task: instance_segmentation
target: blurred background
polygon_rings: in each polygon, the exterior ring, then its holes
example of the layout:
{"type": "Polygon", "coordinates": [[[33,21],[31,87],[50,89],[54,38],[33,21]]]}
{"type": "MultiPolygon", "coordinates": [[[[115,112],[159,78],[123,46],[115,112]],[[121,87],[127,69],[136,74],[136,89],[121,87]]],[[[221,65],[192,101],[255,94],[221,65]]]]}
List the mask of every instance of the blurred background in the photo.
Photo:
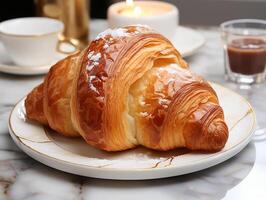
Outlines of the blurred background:
{"type": "MultiPolygon", "coordinates": [[[[220,23],[229,19],[244,18],[251,18],[266,19],[266,0],[168,0],[165,2],[170,2],[174,4],[179,8],[180,14],[180,23],[184,25],[219,25],[220,23]]],[[[2,21],[13,18],[31,16],[36,16],[36,5],[35,7],[37,1],[48,1],[46,0],[25,0],[21,1],[13,0],[9,0],[7,1],[1,1],[2,5],[0,7],[0,21],[2,21]]],[[[90,14],[91,18],[106,18],[106,12],[109,5],[115,2],[117,2],[120,0],[88,0],[90,8],[90,14]]],[[[69,0],[62,0],[67,1],[69,0]]]]}

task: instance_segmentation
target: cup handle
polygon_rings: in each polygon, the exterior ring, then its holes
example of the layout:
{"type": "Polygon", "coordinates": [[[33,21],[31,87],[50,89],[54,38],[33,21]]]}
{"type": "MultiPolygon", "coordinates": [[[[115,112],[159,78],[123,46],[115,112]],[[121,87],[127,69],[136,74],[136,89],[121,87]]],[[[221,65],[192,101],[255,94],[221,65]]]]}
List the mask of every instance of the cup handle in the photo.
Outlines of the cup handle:
{"type": "Polygon", "coordinates": [[[74,41],[70,39],[64,38],[65,39],[60,39],[57,44],[56,49],[56,51],[60,53],[69,55],[72,54],[76,53],[80,51],[78,47],[78,42],[74,41]],[[62,50],[62,45],[65,45],[63,44],[69,45],[70,50],[62,50]]]}

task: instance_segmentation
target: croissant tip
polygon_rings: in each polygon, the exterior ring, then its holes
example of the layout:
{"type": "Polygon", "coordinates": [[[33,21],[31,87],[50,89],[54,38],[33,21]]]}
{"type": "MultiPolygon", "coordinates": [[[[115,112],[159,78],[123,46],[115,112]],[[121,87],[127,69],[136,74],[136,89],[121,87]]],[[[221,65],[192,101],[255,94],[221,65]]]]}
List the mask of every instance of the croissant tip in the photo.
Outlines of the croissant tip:
{"type": "Polygon", "coordinates": [[[227,126],[222,118],[218,118],[218,115],[217,118],[213,119],[211,123],[204,125],[206,126],[205,130],[202,126],[202,124],[195,122],[189,126],[188,127],[185,137],[186,143],[187,148],[194,150],[215,151],[219,151],[224,148],[225,145],[228,139],[229,132],[227,126]]]}

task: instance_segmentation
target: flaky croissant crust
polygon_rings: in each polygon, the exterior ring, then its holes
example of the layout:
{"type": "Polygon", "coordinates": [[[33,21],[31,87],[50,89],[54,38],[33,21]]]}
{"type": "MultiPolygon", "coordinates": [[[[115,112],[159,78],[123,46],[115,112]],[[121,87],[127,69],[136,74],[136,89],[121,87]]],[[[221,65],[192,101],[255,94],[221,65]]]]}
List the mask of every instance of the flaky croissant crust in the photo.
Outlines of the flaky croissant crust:
{"type": "Polygon", "coordinates": [[[128,26],[128,27],[105,31],[98,36],[88,47],[80,53],[69,57],[56,64],[47,75],[43,84],[34,89],[26,98],[26,107],[27,115],[29,119],[38,121],[43,124],[47,124],[53,129],[66,136],[76,136],[81,135],[87,143],[101,149],[109,151],[119,151],[136,147],[138,145],[157,150],[168,150],[180,147],[184,147],[194,150],[219,150],[223,148],[228,138],[228,129],[224,121],[223,109],[219,106],[217,95],[208,82],[188,70],[187,65],[178,52],[168,40],[159,34],[144,26],[128,26]]]}

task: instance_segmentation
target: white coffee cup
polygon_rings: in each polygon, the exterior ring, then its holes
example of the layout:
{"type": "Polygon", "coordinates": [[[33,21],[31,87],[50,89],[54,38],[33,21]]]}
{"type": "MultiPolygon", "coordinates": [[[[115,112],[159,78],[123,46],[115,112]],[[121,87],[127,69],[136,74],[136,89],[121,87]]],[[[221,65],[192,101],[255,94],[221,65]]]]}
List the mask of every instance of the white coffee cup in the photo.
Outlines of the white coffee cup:
{"type": "Polygon", "coordinates": [[[61,21],[49,18],[39,17],[27,17],[25,18],[20,18],[8,20],[0,23],[0,37],[11,59],[18,65],[23,67],[27,67],[38,66],[49,64],[55,59],[55,55],[57,50],[58,40],[58,35],[64,30],[64,25],[61,21]]]}

